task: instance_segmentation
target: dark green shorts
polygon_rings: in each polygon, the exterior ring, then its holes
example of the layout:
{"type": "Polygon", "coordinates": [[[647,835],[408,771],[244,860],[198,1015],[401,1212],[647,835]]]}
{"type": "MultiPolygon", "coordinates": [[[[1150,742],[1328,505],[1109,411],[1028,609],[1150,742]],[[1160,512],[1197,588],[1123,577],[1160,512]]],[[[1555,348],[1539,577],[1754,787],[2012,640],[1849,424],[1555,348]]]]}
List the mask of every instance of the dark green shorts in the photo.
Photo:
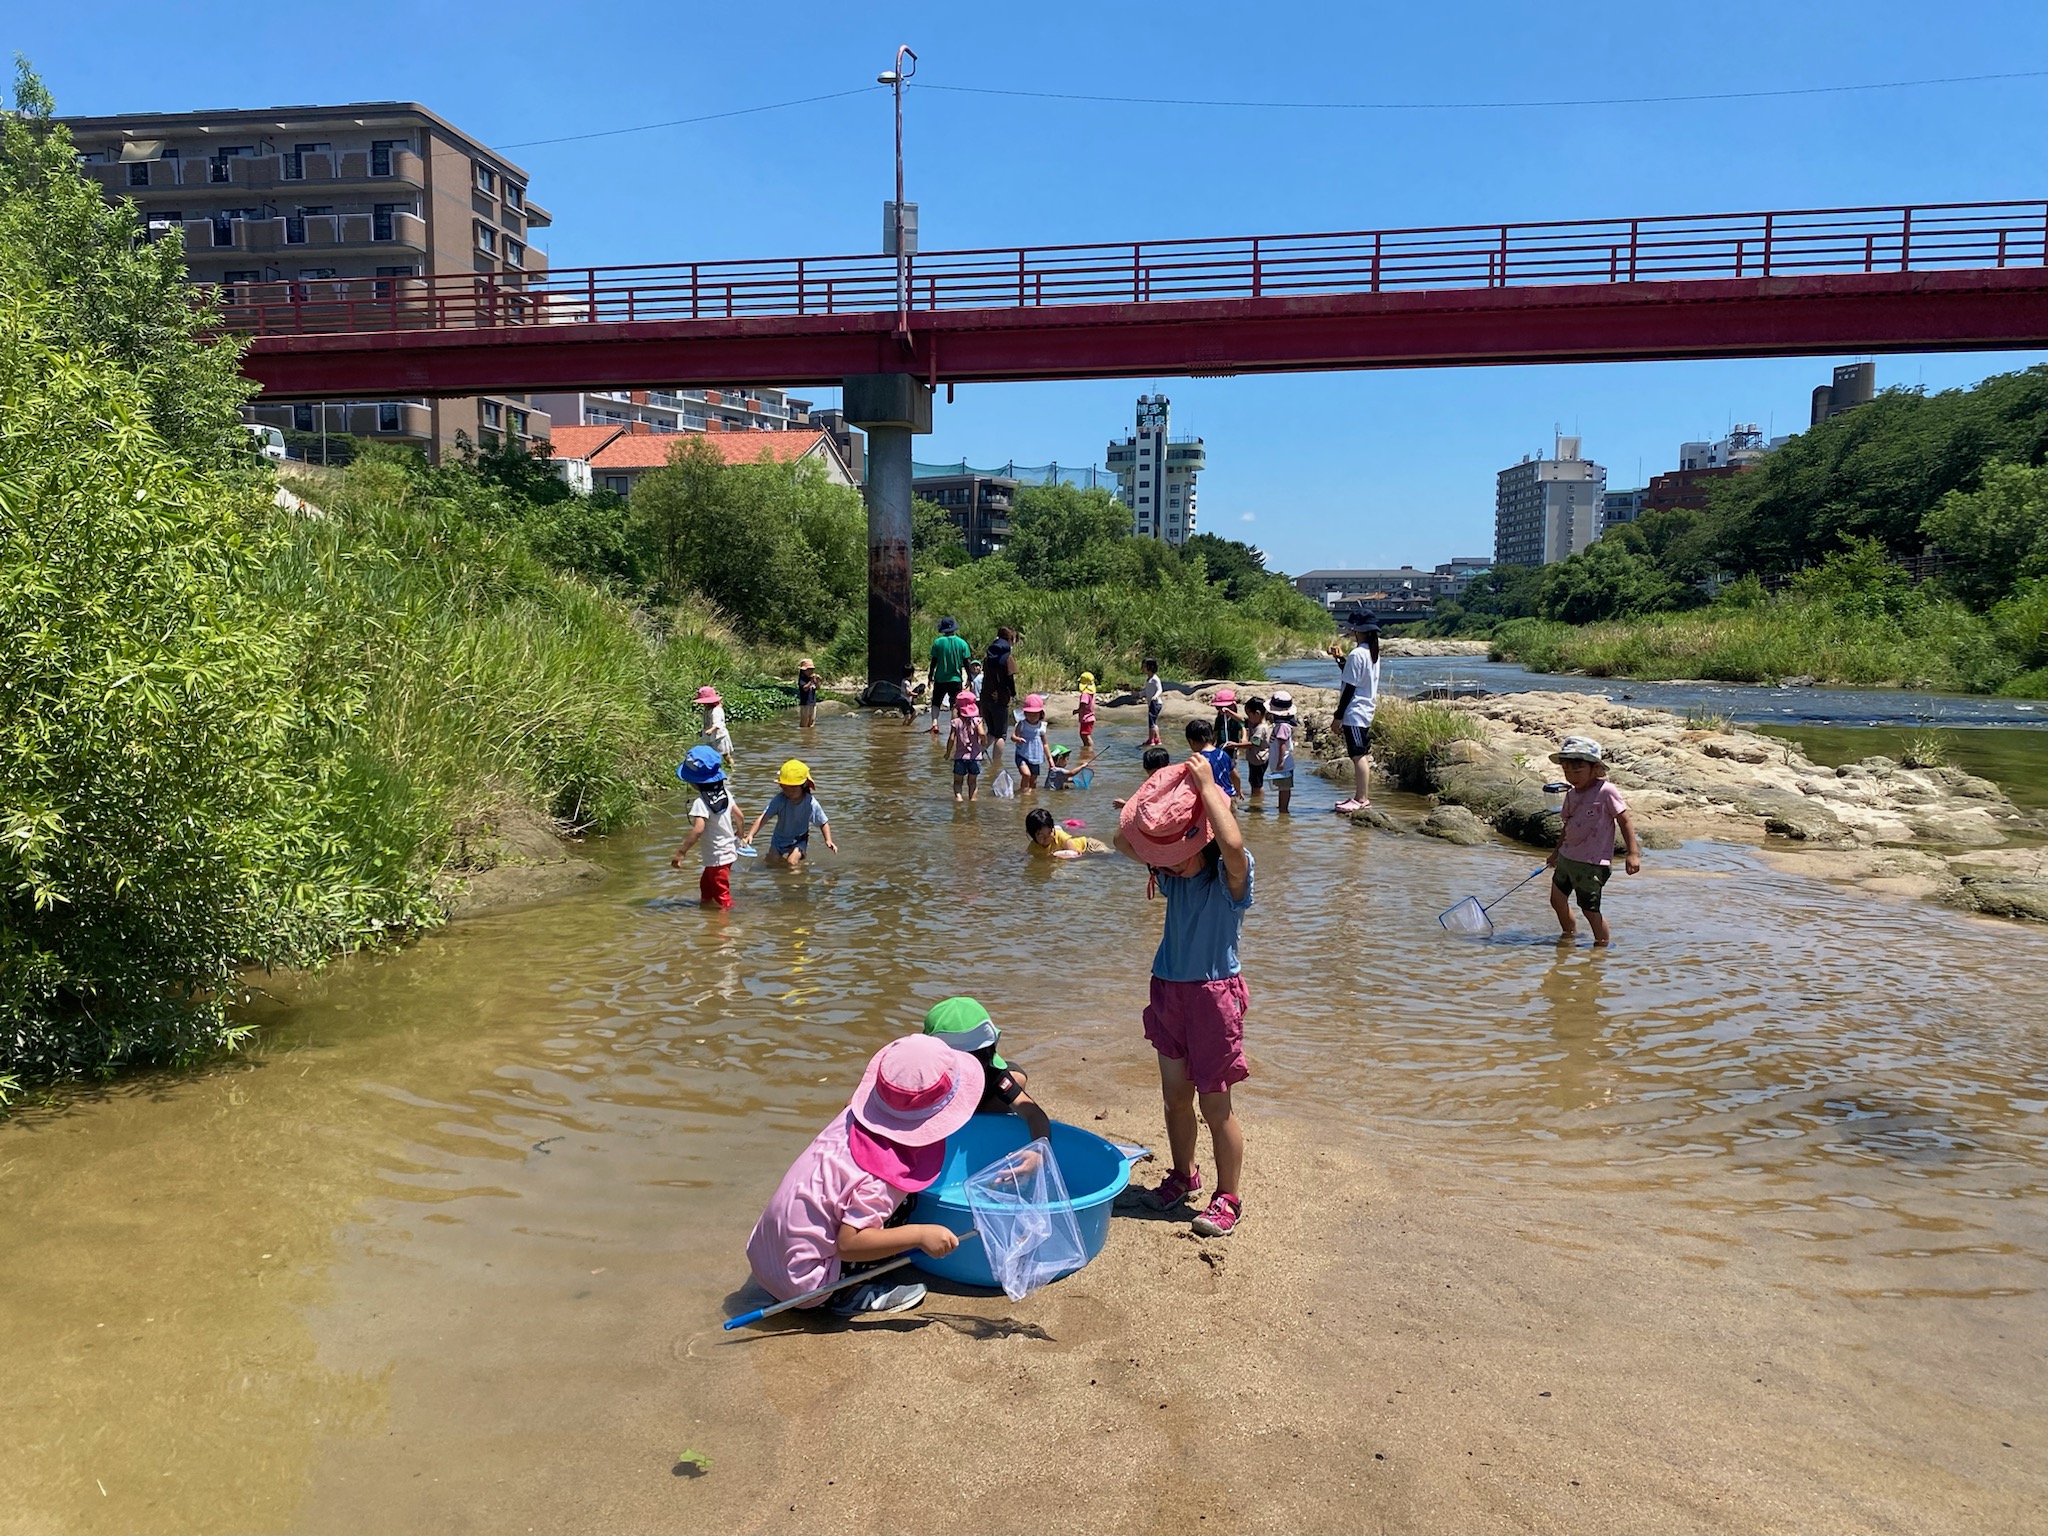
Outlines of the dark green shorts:
{"type": "Polygon", "coordinates": [[[1612,872],[1612,865],[1587,863],[1559,856],[1553,872],[1553,888],[1571,894],[1576,894],[1581,910],[1591,914],[1600,911],[1602,891],[1612,872]]]}

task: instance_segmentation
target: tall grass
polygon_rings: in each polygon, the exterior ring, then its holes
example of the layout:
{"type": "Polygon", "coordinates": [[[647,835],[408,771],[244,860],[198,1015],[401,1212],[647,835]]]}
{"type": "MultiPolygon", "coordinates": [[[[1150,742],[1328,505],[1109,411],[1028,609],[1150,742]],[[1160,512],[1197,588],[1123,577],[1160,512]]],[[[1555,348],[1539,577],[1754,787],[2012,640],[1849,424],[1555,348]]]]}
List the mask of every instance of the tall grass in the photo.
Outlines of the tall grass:
{"type": "Polygon", "coordinates": [[[1954,602],[1932,598],[1898,617],[1859,615],[1820,601],[1785,596],[1758,606],[1712,608],[1581,627],[1523,618],[1499,626],[1490,653],[1542,672],[1574,671],[1593,676],[1652,679],[1691,678],[1767,684],[1786,676],[1810,676],[1820,681],[1856,685],[1891,685],[1961,692],[1993,692],[2013,678],[2018,666],[1987,620],[1954,602]]]}
{"type": "Polygon", "coordinates": [[[1393,696],[1383,696],[1373,717],[1373,755],[1375,765],[1404,789],[1421,792],[1430,789],[1429,769],[1445,761],[1445,750],[1453,741],[1484,739],[1484,729],[1467,713],[1438,704],[1413,702],[1393,696]]]}

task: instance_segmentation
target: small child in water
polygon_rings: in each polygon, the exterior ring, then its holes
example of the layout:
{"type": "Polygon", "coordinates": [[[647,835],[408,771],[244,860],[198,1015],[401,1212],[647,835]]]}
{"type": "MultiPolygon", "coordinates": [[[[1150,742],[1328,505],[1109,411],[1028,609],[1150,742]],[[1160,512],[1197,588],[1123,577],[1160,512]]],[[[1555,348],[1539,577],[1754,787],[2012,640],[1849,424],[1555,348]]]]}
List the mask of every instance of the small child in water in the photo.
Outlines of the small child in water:
{"type": "Polygon", "coordinates": [[[1611,875],[1615,831],[1618,826],[1624,838],[1626,872],[1633,877],[1641,869],[1640,848],[1626,801],[1608,779],[1602,746],[1592,738],[1568,735],[1550,761],[1560,764],[1569,788],[1563,804],[1564,826],[1559,846],[1545,862],[1553,871],[1551,904],[1561,926],[1560,944],[1574,941],[1577,932],[1569,901],[1575,895],[1598,947],[1610,943],[1610,930],[1602,909],[1602,891],[1611,875]]]}
{"type": "Polygon", "coordinates": [[[704,711],[704,723],[700,732],[701,738],[716,751],[725,765],[731,767],[734,757],[731,738],[727,727],[722,697],[714,687],[707,685],[699,688],[695,701],[704,711]]]}
{"type": "Polygon", "coordinates": [[[820,829],[828,851],[837,852],[825,810],[818,801],[808,767],[802,760],[790,759],[783,764],[778,776],[780,794],[771,798],[742,840],[750,844],[771,816],[776,820],[766,861],[771,864],[784,864],[793,869],[803,866],[808,856],[810,831],[820,829]]]}
{"type": "MultiPolygon", "coordinates": [[[[940,1040],[920,1035],[894,1040],[875,1054],[848,1108],[822,1130],[788,1170],[749,1237],[746,1252],[754,1279],[778,1300],[790,1300],[839,1281],[848,1266],[870,1264],[916,1249],[938,1258],[953,1252],[961,1239],[944,1225],[898,1223],[909,1196],[936,1183],[943,1170],[946,1139],[965,1125],[984,1095],[984,1075],[940,1040]]],[[[927,1291],[921,1283],[895,1283],[894,1276],[858,1284],[819,1302],[838,1316],[906,1311],[922,1303],[927,1291]]]]}
{"type": "Polygon", "coordinates": [[[1197,718],[1188,722],[1185,728],[1187,744],[1209,763],[1218,786],[1223,789],[1227,797],[1234,800],[1238,792],[1238,780],[1234,757],[1228,750],[1215,744],[1213,729],[1210,722],[1197,718]]]}
{"type": "MultiPolygon", "coordinates": [[[[1141,762],[1147,780],[1169,766],[1171,762],[1171,756],[1167,749],[1162,746],[1147,746],[1143,751],[1141,762]]],[[[1115,799],[1112,803],[1114,808],[1121,811],[1126,803],[1126,799],[1115,799]]]]}
{"type": "Polygon", "coordinates": [[[1146,678],[1142,690],[1147,710],[1147,747],[1161,746],[1158,727],[1163,705],[1163,684],[1159,676],[1159,663],[1156,657],[1147,656],[1143,662],[1146,678]]]}
{"type": "Polygon", "coordinates": [[[987,732],[973,694],[962,691],[955,700],[954,713],[949,730],[947,751],[952,760],[953,796],[956,803],[975,800],[987,743],[987,732]]]}
{"type": "Polygon", "coordinates": [[[1084,671],[1080,676],[1078,701],[1076,715],[1081,746],[1085,757],[1092,758],[1094,754],[1093,739],[1097,716],[1096,705],[1096,682],[1093,673],[1084,671]]]}
{"type": "Polygon", "coordinates": [[[708,746],[692,747],[678,770],[678,776],[701,791],[688,808],[693,828],[672,857],[670,867],[678,869],[693,846],[702,840],[704,865],[700,881],[700,904],[731,909],[730,873],[741,845],[735,827],[742,816],[726,785],[723,763],[718,753],[708,746]]]}
{"type": "Polygon", "coordinates": [[[813,659],[809,657],[800,658],[797,676],[800,727],[806,729],[814,727],[820,680],[813,659]]]}
{"type": "Polygon", "coordinates": [[[1032,1139],[1050,1138],[1051,1128],[1047,1115],[1026,1090],[1028,1080],[1025,1073],[1010,1066],[996,1051],[1001,1032],[985,1008],[972,998],[962,996],[947,999],[930,1010],[924,1020],[923,1033],[975,1058],[983,1070],[983,1091],[975,1112],[981,1114],[1014,1113],[1023,1120],[1032,1139]]]}
{"type": "Polygon", "coordinates": [[[1051,810],[1041,807],[1028,812],[1025,825],[1031,841],[1030,854],[1035,857],[1070,859],[1092,854],[1113,852],[1112,847],[1097,840],[1076,835],[1059,825],[1051,810]]]}
{"type": "Polygon", "coordinates": [[[1045,700],[1043,695],[1035,693],[1026,696],[1022,702],[1022,713],[1011,739],[1016,745],[1015,757],[1022,782],[1019,787],[1026,792],[1036,788],[1045,775],[1047,766],[1045,700]]]}
{"type": "Polygon", "coordinates": [[[1284,690],[1276,690],[1267,702],[1266,714],[1268,721],[1266,780],[1275,790],[1278,815],[1289,815],[1295,772],[1293,741],[1296,722],[1291,694],[1284,690]]]}

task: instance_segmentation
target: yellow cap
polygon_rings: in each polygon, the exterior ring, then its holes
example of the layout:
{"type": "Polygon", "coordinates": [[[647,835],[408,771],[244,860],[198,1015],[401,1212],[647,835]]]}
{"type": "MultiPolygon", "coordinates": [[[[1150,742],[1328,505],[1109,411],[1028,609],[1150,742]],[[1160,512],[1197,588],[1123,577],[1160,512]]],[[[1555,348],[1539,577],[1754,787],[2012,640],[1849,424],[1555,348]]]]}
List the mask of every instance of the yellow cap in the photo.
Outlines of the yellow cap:
{"type": "Polygon", "coordinates": [[[802,760],[793,759],[785,761],[779,772],[779,783],[785,786],[800,786],[810,781],[811,775],[807,765],[802,760]]]}
{"type": "Polygon", "coordinates": [[[1092,672],[1083,672],[1080,676],[1080,684],[1083,689],[1092,691],[1095,686],[1095,678],[1092,672]]]}

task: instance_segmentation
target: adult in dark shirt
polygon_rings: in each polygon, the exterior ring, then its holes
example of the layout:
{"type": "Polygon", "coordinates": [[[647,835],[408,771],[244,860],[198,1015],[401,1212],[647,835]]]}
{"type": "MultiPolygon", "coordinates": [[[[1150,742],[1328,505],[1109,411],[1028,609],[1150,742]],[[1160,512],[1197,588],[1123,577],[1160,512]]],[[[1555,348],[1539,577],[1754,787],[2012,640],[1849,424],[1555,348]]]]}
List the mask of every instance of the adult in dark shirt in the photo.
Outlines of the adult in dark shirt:
{"type": "Polygon", "coordinates": [[[1014,653],[1015,630],[1007,626],[999,627],[985,654],[980,704],[991,742],[989,766],[992,771],[1000,768],[1002,745],[1009,735],[1013,724],[1011,712],[1016,690],[1016,663],[1014,653]]]}

